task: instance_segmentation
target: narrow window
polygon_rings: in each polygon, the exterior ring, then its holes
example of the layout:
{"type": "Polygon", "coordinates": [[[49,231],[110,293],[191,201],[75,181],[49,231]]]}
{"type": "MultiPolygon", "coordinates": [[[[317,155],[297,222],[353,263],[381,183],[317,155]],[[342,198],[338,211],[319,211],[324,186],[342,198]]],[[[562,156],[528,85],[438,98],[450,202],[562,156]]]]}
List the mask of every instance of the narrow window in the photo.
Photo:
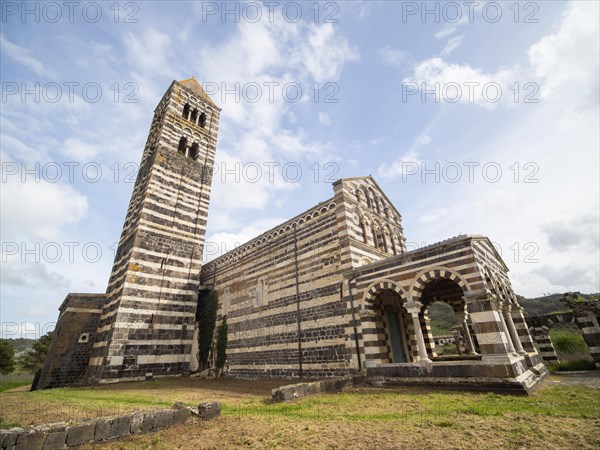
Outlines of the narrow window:
{"type": "Polygon", "coordinates": [[[197,160],[199,155],[199,145],[198,143],[194,143],[191,147],[189,154],[189,157],[194,160],[197,160]]]}
{"type": "Polygon", "coordinates": [[[199,126],[203,128],[205,127],[207,118],[206,114],[204,112],[200,114],[199,122],[199,126]]]}
{"type": "Polygon", "coordinates": [[[179,140],[178,153],[185,155],[186,151],[187,143],[187,138],[183,137],[179,140]]]}
{"type": "Polygon", "coordinates": [[[182,117],[185,119],[188,119],[190,107],[190,105],[186,103],[183,109],[182,117]]]}
{"type": "Polygon", "coordinates": [[[367,229],[367,225],[365,219],[361,220],[362,235],[364,243],[367,244],[368,242],[367,229]]]}
{"type": "Polygon", "coordinates": [[[198,114],[198,111],[195,107],[191,114],[190,120],[194,123],[196,123],[197,118],[198,114]]]}

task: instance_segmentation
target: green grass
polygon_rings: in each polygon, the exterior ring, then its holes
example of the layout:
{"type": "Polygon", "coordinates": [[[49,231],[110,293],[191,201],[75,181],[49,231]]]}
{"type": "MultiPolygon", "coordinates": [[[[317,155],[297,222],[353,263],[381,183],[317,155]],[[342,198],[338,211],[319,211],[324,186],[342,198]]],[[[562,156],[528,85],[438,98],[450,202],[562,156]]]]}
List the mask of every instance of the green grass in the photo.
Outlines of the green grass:
{"type": "Polygon", "coordinates": [[[546,388],[530,397],[453,392],[410,393],[387,390],[364,389],[360,388],[336,394],[307,397],[292,403],[231,405],[224,404],[223,415],[239,416],[282,416],[299,419],[364,421],[369,422],[389,421],[418,422],[430,420],[439,426],[452,426],[452,418],[473,415],[484,417],[516,417],[533,415],[572,418],[600,418],[600,403],[597,390],[581,387],[554,386],[546,388]]]}
{"type": "Polygon", "coordinates": [[[574,360],[562,362],[558,364],[550,364],[549,367],[551,371],[570,371],[595,370],[595,364],[593,361],[585,360],[574,360]]]}
{"type": "Polygon", "coordinates": [[[8,375],[0,375],[0,393],[12,389],[23,386],[31,385],[33,379],[33,375],[29,373],[13,373],[8,375]]]}

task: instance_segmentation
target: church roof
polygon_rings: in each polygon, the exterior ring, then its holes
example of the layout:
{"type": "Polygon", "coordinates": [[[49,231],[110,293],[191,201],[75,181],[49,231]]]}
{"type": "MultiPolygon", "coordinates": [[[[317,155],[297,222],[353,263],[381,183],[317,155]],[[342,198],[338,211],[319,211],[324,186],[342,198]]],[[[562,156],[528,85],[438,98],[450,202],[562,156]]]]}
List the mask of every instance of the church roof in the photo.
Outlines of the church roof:
{"type": "Polygon", "coordinates": [[[219,109],[213,101],[204,90],[198,81],[192,76],[191,78],[185,79],[177,82],[180,84],[197,95],[198,95],[205,101],[215,108],[219,109]]]}

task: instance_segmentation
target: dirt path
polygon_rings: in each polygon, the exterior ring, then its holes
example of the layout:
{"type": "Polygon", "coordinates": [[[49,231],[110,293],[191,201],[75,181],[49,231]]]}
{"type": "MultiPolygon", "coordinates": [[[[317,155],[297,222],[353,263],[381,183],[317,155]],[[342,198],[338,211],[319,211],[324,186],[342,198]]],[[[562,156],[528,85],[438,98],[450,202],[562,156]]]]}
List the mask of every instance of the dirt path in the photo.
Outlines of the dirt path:
{"type": "Polygon", "coordinates": [[[596,388],[600,389],[600,371],[596,370],[597,371],[568,372],[559,374],[554,372],[546,381],[547,385],[555,385],[574,386],[596,388]]]}

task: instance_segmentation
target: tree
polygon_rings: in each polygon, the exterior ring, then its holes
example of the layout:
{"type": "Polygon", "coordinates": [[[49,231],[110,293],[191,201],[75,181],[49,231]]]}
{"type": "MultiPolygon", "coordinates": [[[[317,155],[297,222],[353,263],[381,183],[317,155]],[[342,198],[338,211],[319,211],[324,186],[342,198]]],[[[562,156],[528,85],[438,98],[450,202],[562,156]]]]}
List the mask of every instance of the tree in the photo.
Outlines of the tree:
{"type": "Polygon", "coordinates": [[[0,340],[0,374],[6,375],[14,371],[15,367],[14,354],[14,349],[13,345],[9,342],[5,340],[0,340]]]}
{"type": "Polygon", "coordinates": [[[198,342],[199,348],[198,352],[200,371],[205,370],[208,366],[210,351],[212,345],[218,306],[218,297],[214,290],[209,293],[205,292],[201,292],[197,312],[197,320],[199,328],[198,337],[198,342]]]}
{"type": "Polygon", "coordinates": [[[226,360],[226,352],[228,340],[228,327],[226,317],[224,317],[217,331],[216,352],[216,360],[215,362],[217,370],[220,371],[224,368],[226,360]]]}
{"type": "Polygon", "coordinates": [[[19,363],[22,368],[31,372],[35,372],[43,368],[52,339],[52,332],[50,332],[36,340],[34,343],[31,351],[25,354],[19,359],[19,363]]]}

